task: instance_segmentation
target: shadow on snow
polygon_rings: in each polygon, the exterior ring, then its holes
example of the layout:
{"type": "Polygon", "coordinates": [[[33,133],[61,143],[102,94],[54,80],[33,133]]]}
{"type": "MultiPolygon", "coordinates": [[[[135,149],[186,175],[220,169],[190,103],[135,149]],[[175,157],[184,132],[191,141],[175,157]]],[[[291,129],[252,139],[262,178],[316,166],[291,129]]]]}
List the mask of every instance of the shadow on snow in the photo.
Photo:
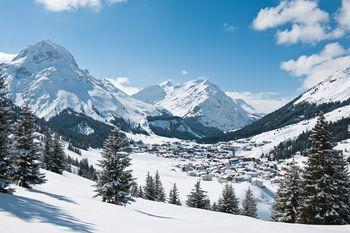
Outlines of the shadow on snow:
{"type": "Polygon", "coordinates": [[[0,212],[4,211],[9,213],[25,221],[29,222],[35,220],[45,223],[49,223],[58,226],[67,228],[71,231],[76,232],[92,232],[93,229],[92,224],[81,221],[73,216],[70,215],[60,208],[56,206],[45,203],[34,199],[13,195],[0,194],[0,212]]]}
{"type": "Polygon", "coordinates": [[[163,216],[156,215],[145,212],[138,210],[135,209],[136,212],[146,215],[152,217],[164,219],[175,219],[175,218],[163,216]]]}
{"type": "Polygon", "coordinates": [[[59,195],[55,194],[42,191],[34,189],[30,189],[27,191],[31,192],[41,194],[48,196],[52,198],[54,198],[60,201],[69,202],[67,203],[77,204],[76,202],[69,198],[62,195],[59,195]]]}

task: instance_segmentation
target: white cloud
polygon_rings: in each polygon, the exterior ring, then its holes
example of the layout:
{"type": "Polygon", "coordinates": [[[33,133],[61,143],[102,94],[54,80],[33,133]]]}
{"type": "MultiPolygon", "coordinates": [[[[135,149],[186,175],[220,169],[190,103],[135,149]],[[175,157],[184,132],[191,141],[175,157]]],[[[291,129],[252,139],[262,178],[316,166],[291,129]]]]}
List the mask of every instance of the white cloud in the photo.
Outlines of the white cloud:
{"type": "Polygon", "coordinates": [[[344,68],[348,67],[350,63],[350,49],[344,49],[338,42],[327,44],[321,52],[317,54],[305,55],[301,56],[295,60],[291,60],[285,61],[281,63],[281,69],[285,70],[295,77],[305,77],[303,87],[308,88],[312,87],[328,77],[337,71],[344,68]]]}
{"type": "Polygon", "coordinates": [[[227,32],[234,32],[236,29],[236,27],[227,23],[225,23],[224,26],[224,30],[227,32]]]}
{"type": "Polygon", "coordinates": [[[113,85],[124,92],[129,95],[132,95],[138,92],[140,89],[141,88],[132,86],[128,85],[130,84],[129,78],[125,77],[119,77],[115,79],[108,79],[113,85]]]}
{"type": "Polygon", "coordinates": [[[181,73],[183,75],[187,75],[188,73],[188,71],[186,70],[182,70],[181,73]]]}
{"type": "MultiPolygon", "coordinates": [[[[47,9],[51,11],[59,12],[62,11],[75,10],[79,8],[90,8],[94,10],[98,10],[102,7],[104,0],[34,0],[38,3],[41,4],[47,9]]],[[[107,0],[109,4],[127,2],[127,0],[107,0]]]]}
{"type": "Polygon", "coordinates": [[[350,0],[342,0],[342,4],[336,16],[336,19],[340,26],[346,30],[350,30],[350,0]]]}
{"type": "Polygon", "coordinates": [[[16,56],[16,54],[12,54],[1,52],[0,53],[0,63],[4,63],[9,62],[16,56]]]}
{"type": "Polygon", "coordinates": [[[275,7],[268,7],[260,10],[253,22],[253,28],[260,31],[274,28],[278,28],[276,35],[277,43],[282,44],[294,44],[300,42],[313,43],[328,39],[334,39],[344,36],[344,31],[338,28],[331,30],[329,26],[329,14],[319,8],[318,1],[312,0],[283,0],[275,7]]]}
{"type": "Polygon", "coordinates": [[[251,92],[226,92],[227,95],[233,99],[241,99],[243,100],[254,108],[256,113],[269,113],[275,110],[276,110],[286,104],[290,99],[291,98],[281,97],[279,93],[271,92],[249,93],[251,92]]]}

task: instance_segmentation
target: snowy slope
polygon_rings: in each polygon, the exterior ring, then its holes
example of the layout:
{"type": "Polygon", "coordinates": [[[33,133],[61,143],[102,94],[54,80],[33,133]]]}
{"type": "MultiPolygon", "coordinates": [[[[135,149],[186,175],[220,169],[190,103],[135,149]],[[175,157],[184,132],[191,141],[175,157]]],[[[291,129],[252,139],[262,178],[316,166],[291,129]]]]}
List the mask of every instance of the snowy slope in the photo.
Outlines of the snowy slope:
{"type": "MultiPolygon", "coordinates": [[[[265,132],[254,136],[250,138],[250,141],[259,144],[265,144],[262,146],[253,147],[251,151],[247,151],[241,150],[236,154],[250,157],[259,157],[262,153],[266,154],[272,150],[276,146],[280,143],[288,140],[292,140],[297,138],[301,134],[306,131],[310,131],[315,125],[317,121],[317,117],[310,119],[301,121],[297,123],[286,126],[278,129],[265,132]],[[267,141],[269,143],[263,143],[267,141]]],[[[347,105],[334,110],[330,112],[325,114],[326,120],[330,122],[336,122],[346,117],[350,117],[350,105],[347,105]]]]}
{"type": "Polygon", "coordinates": [[[134,203],[125,207],[104,203],[93,197],[93,182],[69,173],[62,175],[46,172],[48,183],[35,187],[31,190],[17,188],[15,195],[0,194],[0,221],[1,229],[8,233],[14,233],[23,232],[34,233],[48,232],[52,233],[63,232],[99,232],[110,233],[114,232],[135,233],[156,233],[167,232],[171,233],[188,232],[198,233],[215,232],[227,233],[233,231],[239,233],[266,233],[277,232],[292,233],[296,232],[305,233],[344,233],[350,231],[350,226],[314,226],[266,222],[259,220],[241,216],[236,216],[201,210],[148,201],[139,199],[134,203]]]}
{"type": "Polygon", "coordinates": [[[8,76],[8,81],[10,96],[14,103],[20,106],[27,102],[33,111],[38,117],[48,119],[56,115],[65,109],[70,108],[79,113],[83,113],[97,120],[106,122],[108,123],[116,117],[122,118],[127,121],[133,123],[144,123],[146,116],[161,114],[155,107],[135,99],[129,96],[118,89],[108,81],[103,79],[98,79],[89,74],[88,70],[83,70],[78,67],[73,56],[64,48],[48,40],[43,40],[22,50],[11,62],[0,66],[0,74],[8,76]]]}
{"type": "Polygon", "coordinates": [[[240,104],[236,103],[223,92],[214,84],[206,80],[198,79],[175,85],[169,82],[166,82],[159,85],[145,88],[132,96],[138,99],[150,103],[155,104],[155,106],[169,110],[173,115],[182,117],[188,119],[193,119],[206,127],[210,127],[225,131],[240,128],[254,121],[255,117],[242,108],[240,104]]]}
{"type": "Polygon", "coordinates": [[[305,102],[319,104],[334,102],[341,102],[350,99],[350,67],[344,69],[337,72],[308,91],[301,96],[294,104],[305,102]]]}

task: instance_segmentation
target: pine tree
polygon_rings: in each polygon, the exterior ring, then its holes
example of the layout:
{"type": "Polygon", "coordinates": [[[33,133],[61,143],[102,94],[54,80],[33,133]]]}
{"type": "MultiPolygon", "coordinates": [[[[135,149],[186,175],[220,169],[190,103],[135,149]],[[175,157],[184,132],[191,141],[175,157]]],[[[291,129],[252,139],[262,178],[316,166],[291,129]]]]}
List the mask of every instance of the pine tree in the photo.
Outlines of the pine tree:
{"type": "Polygon", "coordinates": [[[159,174],[159,172],[157,171],[154,179],[155,181],[155,196],[156,196],[155,200],[161,202],[165,202],[166,200],[164,189],[162,185],[161,180],[159,174]]]}
{"type": "Polygon", "coordinates": [[[296,164],[294,159],[291,164],[287,167],[286,173],[283,179],[280,184],[279,188],[276,194],[274,203],[272,208],[272,212],[271,216],[273,221],[292,223],[295,223],[297,219],[299,208],[300,210],[300,201],[302,189],[301,188],[301,180],[300,176],[301,170],[296,164]]]}
{"type": "Polygon", "coordinates": [[[39,160],[38,146],[34,139],[34,120],[32,114],[27,105],[26,105],[21,109],[19,118],[16,123],[15,128],[15,144],[14,148],[15,152],[14,157],[14,170],[13,179],[20,187],[30,188],[32,184],[40,184],[45,182],[44,176],[39,169],[40,165],[39,160]]]}
{"type": "Polygon", "coordinates": [[[218,211],[218,207],[216,202],[213,202],[212,207],[211,205],[211,210],[217,212],[218,211]]]}
{"type": "Polygon", "coordinates": [[[131,196],[134,197],[139,197],[138,184],[134,181],[131,186],[130,191],[131,196]]]}
{"type": "Polygon", "coordinates": [[[178,190],[176,184],[177,183],[174,183],[173,188],[170,190],[169,195],[169,199],[168,203],[177,205],[181,205],[181,200],[180,202],[178,190]]]}
{"type": "Polygon", "coordinates": [[[10,120],[13,113],[11,107],[10,101],[7,96],[8,95],[6,89],[5,81],[5,77],[0,76],[0,193],[9,193],[13,192],[8,187],[11,182],[11,173],[13,169],[11,158],[11,148],[12,146],[10,142],[9,136],[11,131],[10,120]]]}
{"type": "Polygon", "coordinates": [[[350,213],[349,192],[350,194],[349,180],[346,162],[341,154],[337,151],[333,149],[335,144],[329,130],[328,125],[323,114],[321,113],[313,130],[310,137],[311,148],[305,152],[308,158],[304,171],[303,178],[303,191],[301,199],[301,209],[298,221],[307,224],[346,224],[350,223],[350,213]]]}
{"type": "Polygon", "coordinates": [[[53,146],[51,133],[50,133],[48,128],[46,126],[44,129],[44,145],[42,161],[42,167],[47,170],[50,170],[50,166],[51,158],[53,157],[52,153],[52,148],[53,146]]]}
{"type": "Polygon", "coordinates": [[[155,182],[152,176],[151,176],[149,172],[148,171],[146,178],[145,186],[144,186],[143,190],[144,198],[148,200],[155,201],[156,199],[156,193],[155,182]]]}
{"type": "Polygon", "coordinates": [[[144,198],[144,195],[142,186],[139,186],[138,193],[138,197],[140,198],[144,198]]]}
{"type": "Polygon", "coordinates": [[[242,203],[242,215],[248,216],[251,217],[257,218],[257,206],[256,201],[250,188],[251,187],[249,187],[245,195],[245,197],[242,203]]]}
{"type": "Polygon", "coordinates": [[[66,166],[65,157],[65,156],[62,144],[60,142],[60,138],[58,134],[55,134],[54,139],[52,145],[52,156],[50,160],[50,167],[47,169],[49,170],[56,173],[61,174],[66,166]]]}
{"type": "Polygon", "coordinates": [[[239,202],[235,194],[235,192],[231,184],[226,184],[223,190],[222,195],[222,196],[219,200],[217,206],[217,210],[220,212],[228,213],[238,215],[240,212],[239,206],[239,202]]]}
{"type": "Polygon", "coordinates": [[[44,141],[43,162],[43,168],[50,171],[60,174],[62,174],[63,170],[66,168],[66,161],[64,152],[63,147],[60,142],[60,138],[58,134],[54,134],[54,138],[52,141],[52,137],[48,129],[45,129],[44,136],[44,141]]]}
{"type": "Polygon", "coordinates": [[[197,181],[197,182],[189,195],[187,196],[188,198],[186,202],[187,206],[195,208],[205,209],[209,209],[210,207],[210,202],[206,194],[206,191],[202,190],[202,189],[200,186],[200,181],[197,181]]]}
{"type": "Polygon", "coordinates": [[[127,140],[124,135],[120,133],[119,129],[115,128],[110,135],[106,140],[104,144],[102,154],[101,152],[102,160],[99,161],[99,165],[102,170],[98,179],[96,187],[97,196],[101,196],[103,202],[111,203],[119,205],[123,205],[128,204],[131,199],[130,192],[130,188],[132,184],[133,180],[131,172],[128,168],[131,160],[126,152],[121,152],[128,144],[127,140]]]}

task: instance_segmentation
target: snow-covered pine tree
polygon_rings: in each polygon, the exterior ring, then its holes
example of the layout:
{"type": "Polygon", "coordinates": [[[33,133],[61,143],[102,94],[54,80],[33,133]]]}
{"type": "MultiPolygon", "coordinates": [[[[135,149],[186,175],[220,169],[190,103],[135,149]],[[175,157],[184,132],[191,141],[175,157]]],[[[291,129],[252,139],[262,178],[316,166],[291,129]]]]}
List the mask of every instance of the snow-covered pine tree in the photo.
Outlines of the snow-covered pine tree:
{"type": "Polygon", "coordinates": [[[250,188],[251,187],[249,187],[245,195],[245,197],[242,203],[242,209],[241,214],[247,216],[257,218],[257,206],[256,201],[250,188]]]}
{"type": "Polygon", "coordinates": [[[223,190],[221,198],[218,201],[217,207],[217,211],[227,213],[238,215],[240,212],[239,206],[239,202],[235,194],[235,192],[231,184],[226,184],[223,190]]]}
{"type": "Polygon", "coordinates": [[[44,174],[40,173],[39,166],[40,168],[39,157],[39,151],[37,143],[34,140],[34,133],[35,129],[34,120],[31,112],[28,106],[26,105],[21,109],[20,114],[15,126],[15,143],[14,148],[15,152],[14,157],[14,170],[13,179],[16,184],[22,187],[30,188],[32,184],[40,184],[45,182],[44,174]]]}
{"type": "Polygon", "coordinates": [[[58,134],[54,134],[54,139],[52,143],[52,149],[51,166],[49,170],[56,173],[61,174],[63,174],[62,173],[66,166],[66,163],[65,156],[62,144],[60,142],[60,137],[58,134]]]}
{"type": "Polygon", "coordinates": [[[13,168],[11,160],[11,149],[12,145],[11,145],[9,137],[11,130],[11,125],[10,120],[13,113],[11,107],[10,101],[7,96],[7,92],[5,82],[5,77],[0,75],[0,193],[9,193],[13,192],[8,187],[11,182],[11,172],[13,168]]]}
{"type": "Polygon", "coordinates": [[[131,158],[129,158],[129,154],[121,151],[129,144],[125,136],[121,134],[118,128],[115,128],[107,139],[104,143],[103,150],[101,154],[102,158],[99,162],[99,166],[100,166],[102,170],[96,185],[96,189],[97,195],[102,197],[102,201],[119,205],[123,205],[128,204],[131,199],[130,192],[130,188],[134,179],[132,177],[131,170],[127,170],[130,165],[131,158]]]}
{"type": "Polygon", "coordinates": [[[340,152],[333,149],[335,144],[330,132],[324,115],[321,113],[313,130],[310,137],[311,148],[306,151],[308,158],[305,167],[303,177],[303,190],[301,198],[301,209],[298,222],[308,224],[346,224],[350,223],[350,207],[349,198],[350,190],[349,186],[350,184],[346,162],[340,152]]]}
{"type": "Polygon", "coordinates": [[[274,203],[272,209],[271,217],[273,221],[292,223],[296,222],[298,214],[298,210],[300,209],[300,201],[302,189],[301,188],[301,179],[300,175],[301,171],[299,167],[298,167],[293,159],[291,165],[290,163],[288,167],[282,181],[281,182],[278,190],[276,194],[274,203]]]}
{"type": "Polygon", "coordinates": [[[42,160],[42,167],[47,170],[50,170],[50,163],[52,162],[51,159],[53,157],[52,152],[53,154],[52,147],[53,149],[52,137],[50,132],[48,128],[46,126],[44,129],[44,146],[42,160]]]}
{"type": "Polygon", "coordinates": [[[176,183],[174,183],[172,188],[169,193],[169,199],[168,203],[177,205],[181,205],[181,202],[179,198],[179,194],[178,189],[176,185],[176,183]]]}
{"type": "Polygon", "coordinates": [[[194,187],[189,195],[187,196],[188,198],[186,202],[187,206],[195,208],[206,209],[210,209],[210,202],[206,194],[206,191],[202,190],[201,186],[200,185],[200,181],[197,181],[194,187]]]}
{"type": "Polygon", "coordinates": [[[131,186],[130,191],[131,196],[134,197],[139,197],[138,187],[138,183],[137,185],[136,181],[134,181],[131,186]]]}
{"type": "Polygon", "coordinates": [[[148,171],[146,178],[145,185],[143,189],[143,194],[145,199],[153,201],[157,200],[156,199],[156,193],[155,182],[153,178],[148,171]]]}
{"type": "Polygon", "coordinates": [[[138,191],[138,197],[140,198],[144,198],[144,195],[142,186],[140,184],[138,191]]]}
{"type": "Polygon", "coordinates": [[[155,185],[155,189],[156,201],[163,202],[167,201],[166,200],[166,197],[163,186],[162,185],[159,173],[160,172],[156,171],[155,178],[154,177],[155,185]]]}
{"type": "Polygon", "coordinates": [[[211,210],[217,212],[218,211],[218,207],[216,202],[213,202],[212,207],[211,205],[211,210]]]}

